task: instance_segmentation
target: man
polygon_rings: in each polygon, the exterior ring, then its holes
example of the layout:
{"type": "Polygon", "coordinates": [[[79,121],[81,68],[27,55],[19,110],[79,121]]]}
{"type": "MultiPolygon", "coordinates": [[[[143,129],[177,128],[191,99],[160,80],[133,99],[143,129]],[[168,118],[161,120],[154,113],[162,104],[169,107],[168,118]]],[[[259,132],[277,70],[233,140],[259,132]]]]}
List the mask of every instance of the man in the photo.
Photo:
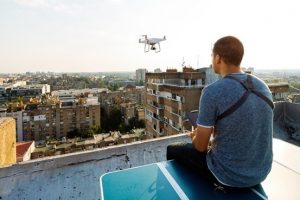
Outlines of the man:
{"type": "Polygon", "coordinates": [[[197,128],[189,135],[193,143],[175,143],[167,147],[167,160],[174,159],[196,171],[210,182],[221,187],[236,188],[250,187],[258,184],[263,181],[271,170],[272,158],[273,106],[271,93],[268,87],[263,81],[252,75],[248,75],[241,70],[240,65],[244,52],[243,44],[236,38],[231,36],[220,38],[214,45],[212,55],[212,66],[215,72],[223,77],[214,83],[205,87],[202,92],[199,105],[199,112],[197,120],[197,128]]]}

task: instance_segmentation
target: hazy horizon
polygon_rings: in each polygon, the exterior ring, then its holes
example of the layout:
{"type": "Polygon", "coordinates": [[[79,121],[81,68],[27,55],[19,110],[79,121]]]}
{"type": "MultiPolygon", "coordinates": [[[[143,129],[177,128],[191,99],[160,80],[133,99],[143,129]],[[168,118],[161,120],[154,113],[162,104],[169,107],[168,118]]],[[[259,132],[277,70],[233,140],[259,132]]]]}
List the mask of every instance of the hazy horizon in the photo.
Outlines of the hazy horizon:
{"type": "Polygon", "coordinates": [[[75,72],[87,71],[91,72],[124,71],[133,71],[139,68],[146,68],[150,71],[160,67],[163,71],[170,67],[180,69],[184,57],[186,65],[190,65],[195,68],[209,66],[211,61],[211,48],[213,43],[222,36],[233,35],[241,39],[245,47],[245,55],[241,67],[253,67],[257,69],[300,69],[300,62],[298,58],[298,46],[300,46],[300,30],[296,25],[300,16],[296,0],[279,1],[273,0],[260,1],[216,0],[209,1],[193,0],[182,1],[176,0],[154,1],[96,0],[85,1],[73,0],[1,0],[0,8],[0,73],[24,73],[28,71],[75,72]],[[142,34],[147,34],[151,37],[162,37],[166,34],[167,40],[161,43],[162,52],[156,54],[155,52],[144,53],[143,44],[139,44],[138,40],[142,34]]]}
{"type": "MultiPolygon", "coordinates": [[[[107,73],[105,74],[113,73],[117,73],[115,74],[122,73],[135,73],[135,70],[139,68],[137,68],[133,70],[123,71],[31,71],[12,73],[13,72],[6,73],[0,72],[1,75],[8,74],[25,74],[26,72],[33,73],[54,73],[61,74],[65,73],[74,74],[81,73],[85,74],[94,73],[107,73]]],[[[254,68],[254,72],[287,72],[291,73],[295,72],[296,73],[300,73],[300,69],[291,69],[293,68],[287,69],[282,68],[274,69],[262,69],[264,68],[258,69],[254,68]]],[[[148,72],[153,72],[153,70],[151,71],[148,70],[148,72]]],[[[183,70],[179,70],[179,72],[181,71],[183,70]]],[[[193,68],[196,69],[198,68],[193,68]]],[[[179,67],[178,69],[180,69],[179,67]]],[[[164,72],[163,70],[162,72],[164,72]]]]}

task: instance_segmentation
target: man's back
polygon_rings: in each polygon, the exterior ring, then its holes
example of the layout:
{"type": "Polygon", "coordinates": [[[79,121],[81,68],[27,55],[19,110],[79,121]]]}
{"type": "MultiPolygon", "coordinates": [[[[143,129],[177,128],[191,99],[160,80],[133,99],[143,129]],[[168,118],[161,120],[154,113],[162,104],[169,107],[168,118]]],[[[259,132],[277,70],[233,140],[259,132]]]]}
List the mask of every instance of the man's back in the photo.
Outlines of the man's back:
{"type": "MultiPolygon", "coordinates": [[[[254,94],[250,94],[245,102],[235,111],[226,117],[216,122],[216,118],[242,97],[246,89],[241,84],[234,80],[224,78],[206,87],[203,91],[200,102],[199,115],[197,123],[201,126],[215,126],[215,134],[212,143],[212,149],[207,155],[207,163],[210,170],[219,181],[225,185],[237,187],[245,187],[254,185],[260,183],[267,175],[271,169],[272,157],[272,143],[273,113],[271,107],[263,100],[254,94]]],[[[272,96],[266,84],[256,77],[252,76],[252,81],[255,89],[271,100],[272,96]]],[[[230,74],[241,80],[245,80],[247,76],[243,73],[230,74]]]]}

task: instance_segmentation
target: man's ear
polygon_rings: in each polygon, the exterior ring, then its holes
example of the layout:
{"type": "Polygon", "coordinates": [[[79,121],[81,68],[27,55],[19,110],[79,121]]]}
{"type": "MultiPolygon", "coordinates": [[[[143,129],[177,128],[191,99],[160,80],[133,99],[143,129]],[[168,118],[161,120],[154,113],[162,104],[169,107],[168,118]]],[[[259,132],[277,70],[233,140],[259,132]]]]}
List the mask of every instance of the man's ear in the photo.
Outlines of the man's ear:
{"type": "Polygon", "coordinates": [[[219,64],[221,63],[221,57],[217,54],[215,58],[216,59],[216,63],[219,64]]]}

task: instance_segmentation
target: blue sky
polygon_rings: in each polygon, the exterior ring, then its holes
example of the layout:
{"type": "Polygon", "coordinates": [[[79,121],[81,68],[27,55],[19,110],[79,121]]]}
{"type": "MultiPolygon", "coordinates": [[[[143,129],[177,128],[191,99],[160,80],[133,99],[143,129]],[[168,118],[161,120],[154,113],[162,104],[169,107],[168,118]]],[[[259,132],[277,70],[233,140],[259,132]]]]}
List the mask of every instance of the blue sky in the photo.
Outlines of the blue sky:
{"type": "Polygon", "coordinates": [[[90,71],[133,71],[138,68],[144,67],[152,70],[158,67],[162,69],[171,68],[180,68],[183,56],[186,63],[196,67],[209,66],[211,59],[211,46],[218,38],[228,35],[238,36],[245,45],[245,55],[242,65],[246,67],[253,67],[257,69],[300,68],[299,54],[300,38],[298,4],[296,0],[274,1],[267,0],[263,1],[215,0],[206,1],[200,0],[100,0],[0,0],[0,73],[11,72],[42,71],[71,72],[90,71]],[[141,34],[157,37],[167,36],[167,40],[161,43],[162,51],[158,54],[151,52],[144,54],[142,44],[137,43],[141,34]]]}

